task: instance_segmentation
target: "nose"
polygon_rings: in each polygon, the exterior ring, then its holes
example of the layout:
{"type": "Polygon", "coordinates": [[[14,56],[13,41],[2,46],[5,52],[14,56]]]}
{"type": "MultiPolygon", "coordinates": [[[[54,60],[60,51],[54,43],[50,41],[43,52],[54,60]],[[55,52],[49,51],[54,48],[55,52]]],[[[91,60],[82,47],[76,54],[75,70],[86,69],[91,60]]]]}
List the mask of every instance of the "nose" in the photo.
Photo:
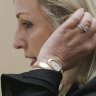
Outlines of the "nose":
{"type": "Polygon", "coordinates": [[[23,36],[20,36],[20,33],[19,35],[15,35],[13,45],[14,48],[19,49],[26,47],[26,42],[23,36]]]}
{"type": "Polygon", "coordinates": [[[13,47],[17,49],[19,49],[24,48],[25,44],[24,45],[24,41],[17,41],[15,40],[13,44],[13,47]]]}

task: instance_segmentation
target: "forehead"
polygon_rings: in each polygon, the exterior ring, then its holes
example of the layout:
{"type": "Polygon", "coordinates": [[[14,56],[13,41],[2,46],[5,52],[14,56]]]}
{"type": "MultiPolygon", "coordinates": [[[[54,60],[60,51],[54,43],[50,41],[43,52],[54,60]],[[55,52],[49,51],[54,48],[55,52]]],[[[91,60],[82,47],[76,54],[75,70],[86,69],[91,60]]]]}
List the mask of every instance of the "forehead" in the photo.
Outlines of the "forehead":
{"type": "Polygon", "coordinates": [[[37,14],[39,10],[38,5],[38,4],[37,0],[15,0],[15,6],[16,14],[22,13],[26,13],[31,14],[32,12],[32,14],[37,12],[37,14]]]}

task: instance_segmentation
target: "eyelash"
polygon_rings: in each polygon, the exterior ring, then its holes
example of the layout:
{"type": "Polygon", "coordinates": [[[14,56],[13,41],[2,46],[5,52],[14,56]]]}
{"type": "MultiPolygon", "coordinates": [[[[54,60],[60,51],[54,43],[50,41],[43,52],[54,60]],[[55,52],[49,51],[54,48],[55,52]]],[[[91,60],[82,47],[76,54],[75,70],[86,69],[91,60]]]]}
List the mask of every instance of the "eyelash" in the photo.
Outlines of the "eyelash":
{"type": "Polygon", "coordinates": [[[25,29],[29,29],[32,28],[33,24],[32,22],[28,21],[24,21],[22,24],[25,29]]]}

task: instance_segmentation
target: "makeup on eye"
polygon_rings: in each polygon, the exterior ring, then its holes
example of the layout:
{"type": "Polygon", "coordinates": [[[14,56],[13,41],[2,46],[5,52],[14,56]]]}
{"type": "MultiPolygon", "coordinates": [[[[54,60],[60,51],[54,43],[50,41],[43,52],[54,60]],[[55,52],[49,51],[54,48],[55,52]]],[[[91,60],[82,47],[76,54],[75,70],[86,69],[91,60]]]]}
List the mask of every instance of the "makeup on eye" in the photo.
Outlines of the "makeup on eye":
{"type": "Polygon", "coordinates": [[[27,20],[26,20],[22,22],[22,26],[26,29],[31,29],[33,25],[33,23],[27,20]]]}

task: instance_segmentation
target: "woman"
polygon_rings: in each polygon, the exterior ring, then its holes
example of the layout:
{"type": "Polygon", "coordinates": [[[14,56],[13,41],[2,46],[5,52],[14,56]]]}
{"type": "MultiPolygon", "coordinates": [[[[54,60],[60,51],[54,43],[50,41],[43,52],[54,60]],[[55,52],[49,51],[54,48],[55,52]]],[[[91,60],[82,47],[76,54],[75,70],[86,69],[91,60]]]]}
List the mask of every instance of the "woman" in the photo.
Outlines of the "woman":
{"type": "Polygon", "coordinates": [[[96,46],[96,37],[95,33],[96,29],[95,27],[96,23],[96,19],[92,16],[95,16],[95,12],[92,7],[91,4],[96,4],[95,0],[94,1],[90,0],[84,0],[86,1],[82,4],[81,0],[69,0],[71,1],[65,0],[26,0],[15,0],[16,14],[18,21],[18,25],[15,36],[14,43],[14,47],[17,49],[24,49],[26,59],[27,58],[33,59],[31,64],[32,68],[32,71],[20,74],[16,74],[2,75],[2,96],[55,96],[59,95],[74,96],[95,96],[96,94],[96,89],[94,85],[94,87],[90,87],[88,86],[93,86],[94,82],[95,80],[96,82],[95,73],[96,66],[95,63],[95,59],[94,50],[96,46]],[[87,12],[86,12],[85,13],[83,9],[77,9],[83,6],[85,10],[90,12],[91,14],[87,12]],[[57,72],[60,71],[63,70],[63,80],[61,81],[62,76],[61,72],[57,72]],[[60,86],[60,92],[58,95],[58,92],[59,84],[60,86]],[[87,83],[91,80],[92,80],[91,83],[87,83]],[[73,11],[77,10],[75,13],[73,11]],[[86,6],[84,5],[87,4],[86,6]],[[55,64],[56,66],[53,65],[55,64]]]}

